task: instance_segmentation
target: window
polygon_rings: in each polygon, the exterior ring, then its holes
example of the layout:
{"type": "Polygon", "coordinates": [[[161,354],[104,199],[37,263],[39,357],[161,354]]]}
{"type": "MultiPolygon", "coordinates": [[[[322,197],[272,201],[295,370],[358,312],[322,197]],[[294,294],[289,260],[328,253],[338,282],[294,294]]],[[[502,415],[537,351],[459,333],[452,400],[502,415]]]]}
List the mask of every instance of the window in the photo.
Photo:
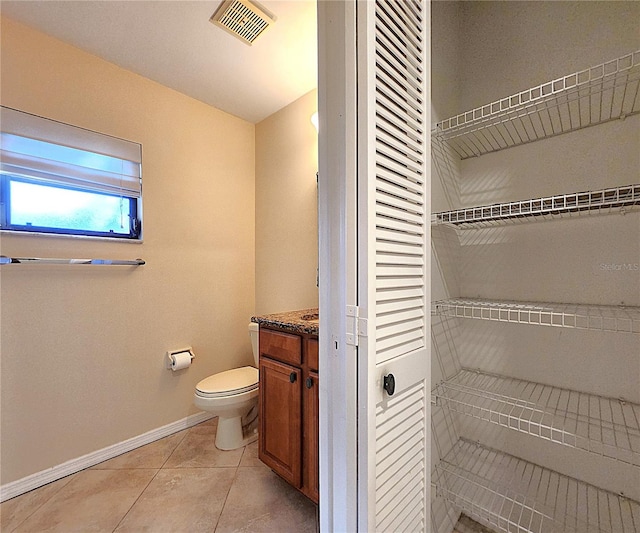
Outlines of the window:
{"type": "Polygon", "coordinates": [[[95,236],[126,239],[141,239],[141,145],[2,107],[0,159],[0,230],[95,236]]]}
{"type": "Polygon", "coordinates": [[[132,226],[137,220],[137,203],[134,199],[102,193],[92,192],[33,182],[18,176],[3,174],[2,179],[3,198],[9,199],[5,202],[5,218],[2,225],[2,229],[102,236],[128,237],[137,235],[137,228],[132,226]]]}

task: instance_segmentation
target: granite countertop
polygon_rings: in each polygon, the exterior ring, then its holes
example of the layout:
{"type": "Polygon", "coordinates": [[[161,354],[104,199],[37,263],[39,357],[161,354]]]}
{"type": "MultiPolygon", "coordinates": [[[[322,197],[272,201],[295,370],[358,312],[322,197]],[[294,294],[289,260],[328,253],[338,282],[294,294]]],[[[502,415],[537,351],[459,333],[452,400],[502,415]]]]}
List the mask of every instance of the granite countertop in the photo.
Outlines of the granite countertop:
{"type": "Polygon", "coordinates": [[[284,329],[294,333],[318,335],[319,331],[318,308],[311,308],[299,310],[251,317],[251,321],[267,327],[275,327],[284,329]]]}

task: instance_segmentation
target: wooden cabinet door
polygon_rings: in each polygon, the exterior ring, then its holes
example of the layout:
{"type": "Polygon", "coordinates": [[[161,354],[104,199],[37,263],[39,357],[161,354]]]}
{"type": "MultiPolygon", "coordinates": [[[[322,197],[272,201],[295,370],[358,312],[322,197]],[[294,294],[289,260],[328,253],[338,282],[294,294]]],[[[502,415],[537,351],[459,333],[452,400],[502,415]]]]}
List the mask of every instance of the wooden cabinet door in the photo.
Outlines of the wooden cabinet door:
{"type": "Polygon", "coordinates": [[[303,475],[306,495],[316,503],[318,503],[319,496],[319,390],[318,373],[310,370],[305,381],[305,385],[304,392],[305,396],[304,411],[305,416],[304,423],[304,441],[305,453],[303,469],[303,475]]]}
{"type": "Polygon", "coordinates": [[[298,488],[302,487],[301,458],[302,446],[301,410],[302,398],[302,382],[301,369],[266,358],[260,357],[259,410],[260,429],[259,434],[259,458],[292,485],[298,488]]]}

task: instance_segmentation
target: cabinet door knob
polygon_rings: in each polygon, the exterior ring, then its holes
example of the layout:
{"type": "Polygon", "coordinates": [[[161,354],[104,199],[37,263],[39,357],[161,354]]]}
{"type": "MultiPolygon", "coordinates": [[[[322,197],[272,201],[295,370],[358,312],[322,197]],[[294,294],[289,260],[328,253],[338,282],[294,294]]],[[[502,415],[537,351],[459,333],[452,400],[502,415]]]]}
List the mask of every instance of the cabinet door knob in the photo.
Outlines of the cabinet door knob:
{"type": "Polygon", "coordinates": [[[306,388],[311,389],[313,385],[313,378],[311,377],[307,377],[306,382],[305,380],[306,388]]]}
{"type": "Polygon", "coordinates": [[[389,397],[393,395],[395,391],[395,378],[393,374],[389,374],[385,376],[384,377],[384,381],[383,386],[384,390],[388,393],[389,397]]]}
{"type": "Polygon", "coordinates": [[[291,372],[289,376],[290,383],[295,383],[297,379],[297,375],[296,372],[291,372]]]}

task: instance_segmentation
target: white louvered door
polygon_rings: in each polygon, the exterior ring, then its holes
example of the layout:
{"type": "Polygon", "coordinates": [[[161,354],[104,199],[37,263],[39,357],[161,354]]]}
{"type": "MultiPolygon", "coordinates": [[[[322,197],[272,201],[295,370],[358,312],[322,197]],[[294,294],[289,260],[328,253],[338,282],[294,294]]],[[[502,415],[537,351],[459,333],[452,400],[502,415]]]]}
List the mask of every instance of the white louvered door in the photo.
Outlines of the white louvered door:
{"type": "Polygon", "coordinates": [[[428,1],[395,1],[357,2],[358,162],[358,307],[361,335],[358,341],[358,460],[359,498],[358,527],[360,531],[428,531],[430,490],[430,356],[429,352],[430,312],[430,242],[429,77],[429,37],[430,11],[428,1]],[[395,384],[393,395],[383,389],[385,376],[393,376],[395,384]]]}

